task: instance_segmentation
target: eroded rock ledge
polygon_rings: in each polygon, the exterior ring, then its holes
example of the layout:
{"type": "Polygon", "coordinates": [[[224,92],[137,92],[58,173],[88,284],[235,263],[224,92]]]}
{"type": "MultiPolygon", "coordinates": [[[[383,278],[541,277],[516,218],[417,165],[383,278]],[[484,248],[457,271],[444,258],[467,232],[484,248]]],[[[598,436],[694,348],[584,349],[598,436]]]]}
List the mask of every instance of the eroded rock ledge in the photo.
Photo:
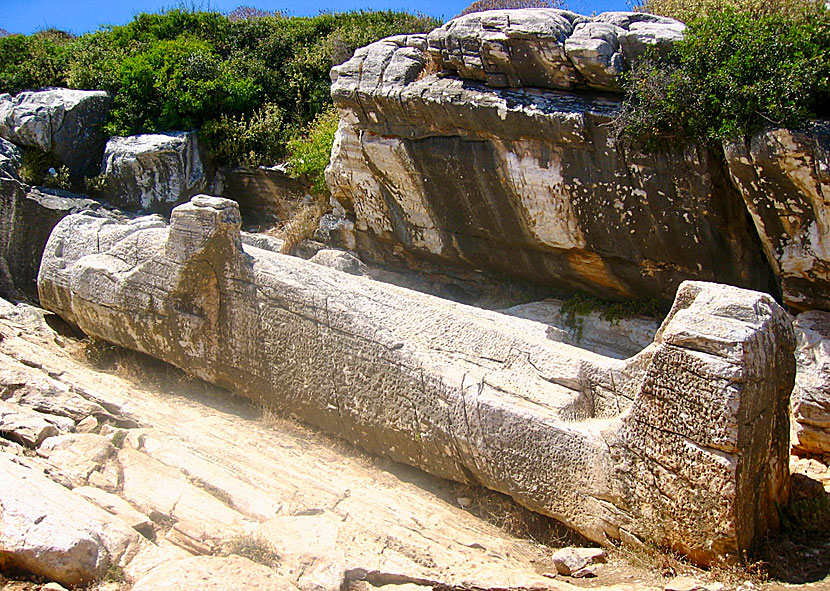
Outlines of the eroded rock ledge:
{"type": "Polygon", "coordinates": [[[458,481],[475,481],[510,495],[529,508],[553,516],[600,543],[627,534],[678,549],[699,562],[750,548],[776,521],[775,504],[785,500],[788,490],[788,399],[794,372],[792,327],[784,311],[767,295],[719,285],[686,282],[680,289],[674,307],[650,347],[627,361],[606,358],[556,341],[558,333],[541,324],[484,311],[342,273],[293,258],[241,245],[239,208],[230,200],[200,196],[174,210],[169,228],[154,219],[123,224],[89,214],[68,216],[56,227],[48,243],[39,275],[40,302],[88,334],[159,357],[203,378],[278,407],[370,451],[458,481]]]}
{"type": "MultiPolygon", "coordinates": [[[[471,66],[455,66],[457,73],[426,74],[429,61],[435,58],[436,31],[429,35],[395,36],[359,49],[351,60],[332,70],[332,96],[342,116],[326,178],[333,195],[355,218],[356,244],[348,246],[362,253],[402,251],[460,268],[493,271],[547,285],[582,290],[610,299],[656,297],[670,302],[683,279],[716,281],[776,294],[780,291],[739,191],[733,186],[719,156],[696,145],[647,153],[614,145],[610,125],[619,108],[618,95],[524,87],[494,88],[479,80],[471,66]]],[[[564,53],[564,41],[550,40],[549,54],[554,46],[564,53]]],[[[452,51],[440,64],[454,66],[452,51]]],[[[473,60],[465,44],[464,63],[473,60]]],[[[525,82],[525,74],[516,74],[516,82],[525,82]]],[[[504,62],[519,67],[521,60],[504,62]]]]}

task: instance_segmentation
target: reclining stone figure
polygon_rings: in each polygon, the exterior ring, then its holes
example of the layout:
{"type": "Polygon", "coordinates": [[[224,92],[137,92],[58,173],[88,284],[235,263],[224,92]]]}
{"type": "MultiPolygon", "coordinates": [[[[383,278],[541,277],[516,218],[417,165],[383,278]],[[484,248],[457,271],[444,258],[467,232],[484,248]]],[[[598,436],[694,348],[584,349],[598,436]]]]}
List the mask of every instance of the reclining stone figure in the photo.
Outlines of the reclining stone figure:
{"type": "Polygon", "coordinates": [[[543,324],[482,310],[322,267],[297,258],[242,245],[237,203],[199,195],[174,210],[169,227],[158,216],[120,223],[88,213],[68,216],[52,231],[39,272],[40,302],[88,334],[160,358],[202,378],[268,404],[368,450],[455,481],[474,482],[508,494],[528,508],[553,517],[599,543],[638,538],[676,549],[700,563],[747,550],[776,524],[776,504],[786,502],[788,491],[788,398],[794,382],[793,331],[786,313],[766,294],[710,283],[686,282],[680,286],[673,307],[650,346],[629,360],[610,359],[557,341],[558,333],[543,324]]]}

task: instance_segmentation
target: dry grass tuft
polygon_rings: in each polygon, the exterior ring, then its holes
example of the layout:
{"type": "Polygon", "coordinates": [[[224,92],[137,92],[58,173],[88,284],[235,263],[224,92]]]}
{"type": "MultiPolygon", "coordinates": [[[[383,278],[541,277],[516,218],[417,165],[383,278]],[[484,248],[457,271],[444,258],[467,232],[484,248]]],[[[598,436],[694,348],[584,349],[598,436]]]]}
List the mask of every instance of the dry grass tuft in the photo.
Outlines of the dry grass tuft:
{"type": "Polygon", "coordinates": [[[442,68],[439,57],[432,54],[428,53],[426,57],[426,61],[423,69],[419,73],[415,80],[421,80],[431,75],[441,73],[442,68]]]}
{"type": "Polygon", "coordinates": [[[284,241],[282,252],[291,255],[299,244],[313,236],[319,225],[320,220],[329,208],[325,196],[313,196],[305,203],[298,206],[291,218],[273,230],[268,233],[284,241]]]}
{"type": "Polygon", "coordinates": [[[591,544],[587,539],[553,519],[527,509],[508,496],[477,485],[454,484],[454,493],[457,500],[464,500],[463,508],[477,517],[494,525],[512,536],[532,541],[538,544],[555,548],[573,545],[585,546],[591,544]]]}
{"type": "Polygon", "coordinates": [[[227,541],[223,546],[221,554],[225,556],[232,555],[237,555],[271,568],[277,568],[280,564],[279,557],[273,550],[268,542],[260,537],[250,536],[241,536],[227,541]]]}

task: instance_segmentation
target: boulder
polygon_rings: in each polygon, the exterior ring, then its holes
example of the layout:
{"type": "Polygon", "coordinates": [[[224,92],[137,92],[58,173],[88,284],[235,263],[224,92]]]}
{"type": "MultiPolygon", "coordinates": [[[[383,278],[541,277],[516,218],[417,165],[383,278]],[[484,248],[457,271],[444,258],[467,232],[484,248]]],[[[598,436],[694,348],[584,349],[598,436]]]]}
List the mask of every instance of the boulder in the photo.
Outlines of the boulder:
{"type": "Polygon", "coordinates": [[[127,525],[58,484],[36,470],[22,466],[0,454],[0,476],[4,485],[0,489],[0,562],[10,565],[68,586],[87,584],[103,576],[110,565],[118,566],[127,560],[143,546],[142,537],[127,525]]]}
{"type": "Polygon", "coordinates": [[[675,42],[683,38],[685,25],[677,20],[641,12],[611,12],[600,14],[589,21],[576,24],[572,35],[565,42],[566,55],[590,88],[608,91],[621,91],[620,76],[649,49],[654,49],[659,54],[668,52],[675,42]]]}
{"type": "MultiPolygon", "coordinates": [[[[443,69],[455,72],[462,78],[481,81],[492,87],[517,87],[528,86],[544,88],[571,89],[580,82],[580,76],[565,54],[565,41],[573,33],[574,25],[589,20],[570,11],[550,9],[526,9],[522,10],[491,10],[472,13],[453,19],[432,31],[427,38],[430,54],[436,58],[443,69]]],[[[409,52],[398,52],[393,59],[403,61],[408,57],[416,62],[420,59],[419,52],[413,47],[409,52]]]]}
{"type": "Polygon", "coordinates": [[[792,406],[796,440],[792,443],[796,449],[804,452],[820,454],[830,453],[830,312],[813,310],[799,314],[794,323],[797,340],[796,358],[797,362],[797,370],[795,386],[792,396],[792,406]]]}
{"type": "Polygon", "coordinates": [[[200,154],[196,132],[174,132],[110,138],[106,145],[101,173],[104,179],[104,191],[108,201],[117,207],[131,211],[141,211],[167,214],[176,205],[205,189],[206,178],[200,154]]]}
{"type": "Polygon", "coordinates": [[[248,591],[296,591],[297,589],[292,583],[269,568],[243,557],[234,555],[226,557],[202,556],[173,561],[160,565],[136,582],[131,591],[224,591],[232,589],[244,589],[248,591]]]}
{"type": "MultiPolygon", "coordinates": [[[[46,458],[50,464],[58,468],[61,472],[70,482],[73,488],[87,485],[90,477],[94,472],[103,473],[107,471],[107,464],[115,457],[116,449],[106,437],[94,434],[67,434],[48,438],[41,443],[38,448],[38,455],[46,458]]],[[[117,488],[119,479],[117,470],[111,470],[111,488],[117,488]]]]}
{"type": "Polygon", "coordinates": [[[0,178],[21,181],[18,171],[22,163],[22,151],[16,146],[10,142],[0,137],[0,178]]]}
{"type": "Polygon", "coordinates": [[[715,281],[777,294],[778,288],[740,193],[731,183],[720,156],[695,144],[649,152],[613,144],[609,125],[621,106],[615,97],[529,88],[500,89],[452,76],[422,75],[428,58],[421,35],[391,37],[357,50],[351,60],[332,69],[332,98],[342,114],[326,179],[335,199],[354,216],[355,249],[367,264],[403,251],[418,259],[441,262],[451,270],[486,271],[557,288],[586,291],[607,299],[658,298],[670,302],[681,282],[688,279],[715,281]]]}
{"type": "Polygon", "coordinates": [[[8,403],[0,401],[0,436],[30,448],[34,448],[40,445],[45,439],[59,434],[58,428],[48,420],[46,415],[8,403]]]}
{"type": "MultiPolygon", "coordinates": [[[[441,69],[455,73],[461,78],[483,82],[492,87],[503,88],[529,87],[566,90],[586,86],[605,91],[621,91],[619,80],[622,73],[650,47],[664,52],[684,36],[685,25],[677,20],[645,13],[623,12],[604,13],[590,19],[565,10],[547,9],[512,9],[475,12],[453,19],[430,33],[427,38],[429,53],[441,69]]],[[[405,64],[408,57],[411,65],[421,60],[416,51],[397,53],[394,59],[405,64]]]]}
{"type": "MultiPolygon", "coordinates": [[[[611,359],[552,340],[546,325],[473,308],[325,268],[297,258],[242,245],[237,204],[225,199],[199,196],[173,210],[169,228],[143,228],[78,214],[61,222],[49,240],[39,276],[41,303],[90,335],[164,359],[200,377],[281,410],[370,451],[460,482],[476,482],[510,495],[528,508],[559,519],[600,544],[629,535],[673,548],[702,563],[747,550],[777,524],[776,505],[785,501],[788,490],[788,407],[794,372],[794,339],[788,314],[766,294],[701,282],[684,282],[652,345],[628,360],[611,359]]],[[[199,496],[179,505],[160,486],[130,490],[130,469],[156,479],[166,468],[128,464],[137,455],[124,448],[125,493],[146,499],[147,506],[187,521],[208,506],[199,496]]]]}
{"type": "Polygon", "coordinates": [[[762,242],[764,250],[781,283],[785,303],[793,310],[802,311],[816,308],[830,311],[830,164],[830,121],[825,120],[812,123],[803,129],[769,128],[757,133],[747,141],[728,142],[724,148],[732,179],[740,190],[762,242]]]}
{"type": "Polygon", "coordinates": [[[66,215],[84,210],[99,210],[102,206],[99,202],[65,191],[40,187],[29,187],[12,178],[4,178],[0,173],[0,296],[14,299],[25,298],[33,301],[37,300],[36,276],[44,246],[54,225],[66,215]]]}
{"type": "Polygon", "coordinates": [[[106,119],[112,102],[111,96],[105,91],[76,90],[61,88],[55,88],[32,92],[22,92],[13,97],[7,94],[0,95],[0,136],[20,146],[35,148],[53,155],[68,167],[73,175],[95,174],[99,166],[105,140],[99,128],[106,119]]]}
{"type": "Polygon", "coordinates": [[[567,576],[573,576],[581,570],[596,564],[607,562],[607,557],[604,550],[597,548],[583,548],[567,547],[559,550],[554,553],[551,558],[559,574],[567,576]]]}

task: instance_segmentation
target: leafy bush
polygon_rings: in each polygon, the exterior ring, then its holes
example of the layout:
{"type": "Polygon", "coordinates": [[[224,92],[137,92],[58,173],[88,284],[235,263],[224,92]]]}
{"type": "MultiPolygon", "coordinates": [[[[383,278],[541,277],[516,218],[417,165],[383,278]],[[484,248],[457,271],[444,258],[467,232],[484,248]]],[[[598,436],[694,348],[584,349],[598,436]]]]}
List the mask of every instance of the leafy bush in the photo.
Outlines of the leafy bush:
{"type": "Polygon", "coordinates": [[[328,193],[324,172],[329,160],[339,120],[337,110],[331,107],[319,114],[301,136],[289,141],[288,148],[290,155],[288,162],[289,171],[296,176],[305,176],[311,180],[313,193],[320,195],[328,193]]]}
{"type": "Polygon", "coordinates": [[[798,18],[806,11],[820,10],[824,5],[824,0],[674,0],[645,0],[640,5],[635,6],[635,10],[666,16],[687,22],[715,13],[727,10],[745,11],[757,14],[775,13],[794,18],[798,18]]]}
{"type": "Polygon", "coordinates": [[[565,5],[563,0],[476,0],[458,14],[456,18],[467,14],[489,10],[502,9],[543,8],[561,8],[565,5]]]}
{"type": "Polygon", "coordinates": [[[66,86],[66,72],[69,56],[73,46],[73,36],[57,30],[47,30],[30,36],[14,35],[0,37],[0,92],[8,92],[13,94],[26,89],[33,89],[51,86],[66,86]]]}
{"type": "Polygon", "coordinates": [[[201,130],[200,139],[216,161],[237,163],[246,166],[255,166],[271,164],[283,158],[285,154],[285,147],[283,137],[285,114],[283,109],[272,103],[266,103],[248,117],[223,114],[217,119],[207,121],[201,130]]]}
{"type": "Polygon", "coordinates": [[[356,48],[390,35],[428,31],[439,23],[428,17],[388,11],[323,14],[313,17],[286,17],[242,7],[227,17],[215,12],[174,10],[159,14],[140,14],[128,25],[105,28],[77,39],[54,32],[0,38],[0,93],[52,86],[107,90],[114,94],[114,108],[104,130],[114,134],[129,134],[201,127],[218,164],[265,163],[284,155],[286,143],[331,104],[329,72],[332,65],[347,60],[356,48]]]}
{"type": "Polygon", "coordinates": [[[640,62],[626,77],[627,97],[615,124],[618,137],[625,141],[644,139],[651,145],[662,139],[679,141],[692,140],[717,146],[723,140],[750,134],[768,124],[797,126],[808,119],[830,115],[830,12],[826,10],[802,12],[798,18],[771,12],[761,14],[728,8],[690,22],[685,38],[665,57],[650,56],[640,62]]]}

